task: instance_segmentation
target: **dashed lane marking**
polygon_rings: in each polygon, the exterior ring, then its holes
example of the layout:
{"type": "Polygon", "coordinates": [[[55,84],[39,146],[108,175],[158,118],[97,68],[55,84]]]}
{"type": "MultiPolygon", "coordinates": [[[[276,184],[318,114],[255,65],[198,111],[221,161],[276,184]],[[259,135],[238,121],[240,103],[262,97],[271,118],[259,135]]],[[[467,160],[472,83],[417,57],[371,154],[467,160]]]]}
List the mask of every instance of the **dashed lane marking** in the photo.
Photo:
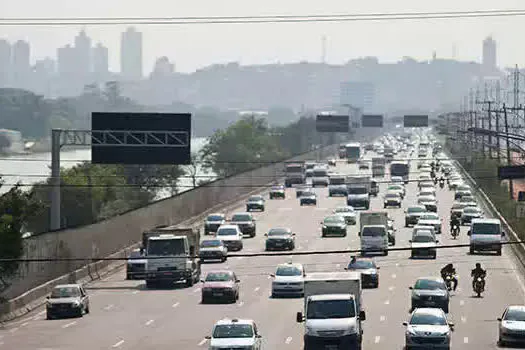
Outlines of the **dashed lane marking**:
{"type": "Polygon", "coordinates": [[[392,291],[396,288],[394,286],[390,286],[388,289],[390,291],[392,291]]]}
{"type": "Polygon", "coordinates": [[[292,341],[292,337],[287,337],[285,341],[285,344],[290,344],[292,341]]]}
{"type": "Polygon", "coordinates": [[[336,264],[336,267],[339,268],[341,267],[341,264],[336,264]]]}
{"type": "Polygon", "coordinates": [[[154,320],[152,319],[150,320],[148,320],[145,324],[145,326],[148,326],[152,324],[153,322],[154,324],[154,320]]]}
{"type": "Polygon", "coordinates": [[[460,300],[460,306],[463,306],[465,304],[464,300],[460,300]]]}
{"type": "Polygon", "coordinates": [[[68,323],[62,326],[63,329],[68,328],[76,324],[78,322],[74,321],[69,323],[68,323]]]}
{"type": "Polygon", "coordinates": [[[172,307],[175,308],[178,306],[179,306],[179,302],[177,302],[173,304],[172,307]]]}
{"type": "Polygon", "coordinates": [[[46,313],[45,309],[44,311],[42,311],[38,313],[37,312],[37,316],[40,316],[45,314],[46,313]]]}
{"type": "Polygon", "coordinates": [[[381,317],[380,315],[380,321],[383,322],[387,319],[386,318],[383,314],[381,317]]]}
{"type": "Polygon", "coordinates": [[[10,333],[14,333],[20,328],[16,327],[9,330],[10,333]]]}
{"type": "Polygon", "coordinates": [[[238,304],[239,307],[242,307],[244,304],[243,300],[242,302],[241,300],[238,304]]]}
{"type": "Polygon", "coordinates": [[[104,310],[108,311],[114,307],[114,305],[112,304],[107,305],[105,308],[104,306],[104,310]]]}
{"type": "Polygon", "coordinates": [[[124,342],[124,340],[121,340],[119,341],[112,346],[112,348],[117,348],[121,346],[124,342]]]}
{"type": "Polygon", "coordinates": [[[273,277],[269,275],[268,274],[267,279],[271,279],[273,277]]]}
{"type": "Polygon", "coordinates": [[[25,322],[21,324],[21,327],[24,327],[28,325],[29,323],[30,322],[25,322]]]}
{"type": "Polygon", "coordinates": [[[381,338],[379,337],[381,336],[375,336],[374,340],[374,344],[375,342],[376,344],[379,343],[381,338]]]}
{"type": "Polygon", "coordinates": [[[463,341],[466,345],[469,341],[469,338],[468,337],[464,337],[463,341]]]}
{"type": "Polygon", "coordinates": [[[384,303],[385,305],[389,305],[390,303],[389,299],[388,301],[387,299],[384,303]]]}
{"type": "Polygon", "coordinates": [[[256,287],[254,290],[254,292],[256,292],[260,290],[260,287],[256,287]]]}
{"type": "Polygon", "coordinates": [[[392,278],[394,279],[398,276],[396,274],[392,274],[392,278]]]}
{"type": "Polygon", "coordinates": [[[207,341],[207,339],[205,339],[201,340],[198,344],[198,346],[203,346],[207,341]]]}
{"type": "Polygon", "coordinates": [[[466,323],[466,319],[467,321],[466,317],[462,316],[461,317],[461,321],[462,323],[466,323]]]}

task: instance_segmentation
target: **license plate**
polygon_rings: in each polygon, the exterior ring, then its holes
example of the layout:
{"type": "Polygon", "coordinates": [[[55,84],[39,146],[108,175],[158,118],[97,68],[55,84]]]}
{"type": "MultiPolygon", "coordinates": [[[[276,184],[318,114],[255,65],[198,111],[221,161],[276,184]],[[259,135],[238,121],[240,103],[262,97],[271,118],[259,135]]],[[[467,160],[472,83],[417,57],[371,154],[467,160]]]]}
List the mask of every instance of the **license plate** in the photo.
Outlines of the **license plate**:
{"type": "Polygon", "coordinates": [[[164,275],[169,276],[173,275],[172,274],[171,272],[165,272],[164,275]]]}
{"type": "Polygon", "coordinates": [[[225,295],[222,293],[213,293],[213,295],[218,297],[223,296],[225,295]]]}
{"type": "Polygon", "coordinates": [[[325,349],[332,349],[337,350],[338,348],[338,346],[336,345],[327,345],[326,344],[325,349]]]}
{"type": "Polygon", "coordinates": [[[275,243],[276,246],[280,246],[278,247],[285,245],[282,243],[275,243]]]}

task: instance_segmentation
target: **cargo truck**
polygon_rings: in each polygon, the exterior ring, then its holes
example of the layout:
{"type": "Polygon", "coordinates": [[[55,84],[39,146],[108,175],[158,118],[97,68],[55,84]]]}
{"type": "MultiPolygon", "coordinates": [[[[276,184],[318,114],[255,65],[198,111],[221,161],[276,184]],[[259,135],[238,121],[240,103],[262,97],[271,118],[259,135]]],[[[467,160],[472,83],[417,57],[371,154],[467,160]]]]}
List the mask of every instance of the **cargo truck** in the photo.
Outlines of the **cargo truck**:
{"type": "Polygon", "coordinates": [[[360,159],[361,155],[361,147],[360,143],[348,143],[350,144],[346,144],[346,153],[347,163],[355,163],[360,159]]]}
{"type": "Polygon", "coordinates": [[[379,211],[372,211],[368,212],[363,212],[359,214],[360,228],[359,234],[361,242],[361,251],[362,255],[366,255],[368,253],[383,253],[384,257],[388,255],[388,246],[389,242],[388,235],[388,213],[379,211]]]}
{"type": "Polygon", "coordinates": [[[376,157],[372,158],[372,176],[375,177],[384,177],[385,173],[385,158],[383,157],[376,157]]]}
{"type": "Polygon", "coordinates": [[[346,176],[345,183],[347,187],[347,205],[355,208],[353,209],[363,209],[368,210],[370,207],[371,178],[370,176],[369,176],[346,176]]]}
{"type": "Polygon", "coordinates": [[[156,228],[143,233],[143,241],[142,243],[146,261],[145,273],[146,287],[151,288],[162,284],[169,285],[184,281],[186,286],[190,287],[200,280],[201,266],[198,257],[198,251],[200,236],[200,231],[191,227],[171,226],[160,226],[156,228]]]}
{"type": "Polygon", "coordinates": [[[297,312],[296,319],[297,323],[304,323],[304,350],[332,348],[337,349],[361,349],[363,337],[362,321],[366,319],[362,298],[361,275],[356,272],[314,272],[306,275],[304,282],[304,312],[297,312]]]}
{"type": "Polygon", "coordinates": [[[287,162],[285,165],[285,186],[290,187],[295,184],[306,184],[306,169],[305,162],[295,161],[293,162],[287,162]]]}

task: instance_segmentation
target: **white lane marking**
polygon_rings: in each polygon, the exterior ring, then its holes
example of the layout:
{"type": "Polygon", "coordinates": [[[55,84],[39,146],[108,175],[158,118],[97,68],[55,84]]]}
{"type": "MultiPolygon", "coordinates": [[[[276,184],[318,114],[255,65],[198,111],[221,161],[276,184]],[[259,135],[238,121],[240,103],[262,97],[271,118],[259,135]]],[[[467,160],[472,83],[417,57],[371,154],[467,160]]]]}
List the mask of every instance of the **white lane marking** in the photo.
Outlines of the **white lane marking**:
{"type": "Polygon", "coordinates": [[[28,325],[29,323],[30,322],[25,322],[21,324],[21,327],[24,327],[28,325]]]}
{"type": "Polygon", "coordinates": [[[201,288],[199,287],[195,289],[194,289],[193,293],[197,293],[201,291],[201,288]]]}
{"type": "Polygon", "coordinates": [[[68,328],[76,324],[78,322],[74,321],[69,323],[68,323],[62,326],[63,329],[68,328]]]}
{"type": "Polygon", "coordinates": [[[280,208],[279,209],[279,210],[284,211],[290,211],[293,209],[289,207],[282,207],[280,208]]]}
{"type": "Polygon", "coordinates": [[[468,337],[464,337],[463,342],[464,340],[465,345],[466,344],[469,342],[469,338],[468,337]]]}
{"type": "Polygon", "coordinates": [[[292,341],[292,337],[287,337],[285,341],[285,344],[290,344],[292,341]]]}
{"type": "Polygon", "coordinates": [[[152,319],[148,320],[145,324],[145,326],[147,326],[151,325],[154,321],[155,320],[152,319]]]}
{"type": "Polygon", "coordinates": [[[121,340],[119,341],[112,346],[112,348],[117,348],[121,346],[124,342],[124,340],[121,340]]]}
{"type": "Polygon", "coordinates": [[[254,292],[256,292],[260,290],[260,287],[256,287],[254,290],[254,292]]]}
{"type": "Polygon", "coordinates": [[[45,314],[46,312],[47,311],[42,311],[38,313],[37,312],[37,316],[40,316],[45,314]]]}
{"type": "Polygon", "coordinates": [[[464,300],[460,300],[460,306],[463,306],[465,304],[464,300]]]}
{"type": "Polygon", "coordinates": [[[200,346],[204,345],[207,341],[207,339],[205,339],[201,340],[198,344],[198,346],[200,346]]]}
{"type": "Polygon", "coordinates": [[[321,211],[325,211],[328,209],[326,208],[316,207],[315,210],[321,211]]]}
{"type": "Polygon", "coordinates": [[[136,291],[134,291],[130,294],[138,294],[139,292],[137,289],[136,291]]]}
{"type": "Polygon", "coordinates": [[[398,267],[399,267],[399,263],[396,263],[395,266],[398,267]]]}
{"type": "Polygon", "coordinates": [[[388,289],[390,291],[392,291],[396,288],[394,286],[390,286],[388,289]]]}
{"type": "Polygon", "coordinates": [[[179,302],[177,302],[173,304],[172,307],[175,308],[179,305],[179,302]]]}
{"type": "Polygon", "coordinates": [[[396,274],[392,274],[392,278],[394,279],[398,276],[396,274]]]}
{"type": "Polygon", "coordinates": [[[339,268],[341,267],[341,264],[336,264],[336,267],[339,268]]]}
{"type": "Polygon", "coordinates": [[[466,317],[462,316],[461,317],[461,321],[462,323],[466,323],[466,319],[467,321],[466,317]]]}
{"type": "Polygon", "coordinates": [[[241,260],[245,258],[241,256],[240,256],[239,257],[235,257],[239,260],[241,260]]]}
{"type": "Polygon", "coordinates": [[[242,302],[241,300],[238,304],[239,307],[242,307],[244,304],[243,300],[242,302]]]}
{"type": "Polygon", "coordinates": [[[268,276],[267,278],[270,279],[273,277],[269,275],[268,276]]]}
{"type": "Polygon", "coordinates": [[[389,299],[388,301],[387,299],[384,303],[385,305],[389,305],[390,303],[389,299]]]}
{"type": "Polygon", "coordinates": [[[376,343],[376,344],[380,342],[380,338],[381,340],[380,336],[375,336],[374,343],[376,343]]]}
{"type": "Polygon", "coordinates": [[[12,333],[16,332],[19,328],[17,327],[10,329],[9,332],[12,333]]]}
{"type": "Polygon", "coordinates": [[[104,310],[108,311],[109,310],[113,308],[115,306],[112,304],[107,305],[105,308],[104,306],[104,310]]]}
{"type": "Polygon", "coordinates": [[[383,322],[387,319],[386,318],[383,314],[381,317],[380,315],[380,321],[383,322]]]}

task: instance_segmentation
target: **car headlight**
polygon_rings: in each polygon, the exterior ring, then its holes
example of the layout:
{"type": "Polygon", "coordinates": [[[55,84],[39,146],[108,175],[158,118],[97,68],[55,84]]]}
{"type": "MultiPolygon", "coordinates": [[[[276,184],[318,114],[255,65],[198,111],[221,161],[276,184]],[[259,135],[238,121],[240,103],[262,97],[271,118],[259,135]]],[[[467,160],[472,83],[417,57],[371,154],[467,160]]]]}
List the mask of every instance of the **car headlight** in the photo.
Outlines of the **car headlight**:
{"type": "Polygon", "coordinates": [[[80,306],[80,302],[79,301],[75,301],[74,303],[73,301],[73,306],[76,307],[80,306]]]}
{"type": "Polygon", "coordinates": [[[420,295],[418,294],[413,294],[412,297],[414,299],[420,299],[420,295]]]}
{"type": "Polygon", "coordinates": [[[205,292],[211,292],[212,290],[212,288],[206,287],[207,288],[202,288],[202,291],[205,292]]]}
{"type": "Polygon", "coordinates": [[[322,228],[325,229],[328,227],[326,225],[322,225],[322,228]]]}
{"type": "Polygon", "coordinates": [[[416,336],[417,334],[414,330],[409,328],[408,330],[407,328],[406,335],[411,336],[416,336]]]}

